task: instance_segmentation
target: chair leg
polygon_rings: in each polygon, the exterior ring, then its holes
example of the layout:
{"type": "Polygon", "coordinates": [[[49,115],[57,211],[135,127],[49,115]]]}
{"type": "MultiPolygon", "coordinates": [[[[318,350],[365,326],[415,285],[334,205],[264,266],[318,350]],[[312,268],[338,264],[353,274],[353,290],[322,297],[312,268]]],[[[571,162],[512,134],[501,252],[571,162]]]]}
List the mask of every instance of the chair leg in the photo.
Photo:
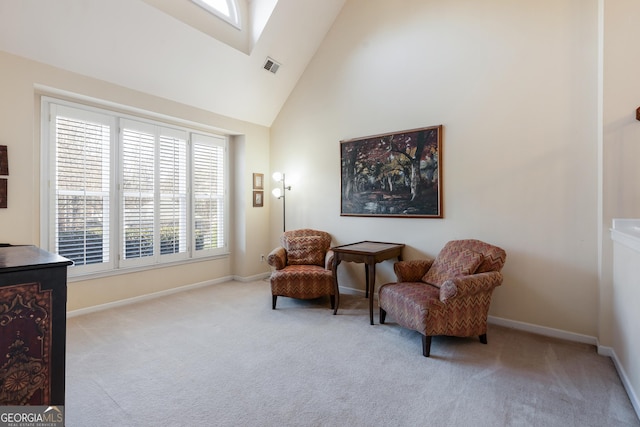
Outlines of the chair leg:
{"type": "Polygon", "coordinates": [[[275,310],[276,306],[277,295],[273,295],[272,298],[272,309],[275,310]]]}
{"type": "Polygon", "coordinates": [[[427,336],[423,335],[422,337],[423,355],[424,357],[428,357],[430,356],[431,336],[427,336]]]}
{"type": "Polygon", "coordinates": [[[386,312],[384,309],[380,308],[379,311],[379,318],[380,324],[384,324],[385,322],[386,316],[386,312]]]}
{"type": "Polygon", "coordinates": [[[330,295],[330,308],[333,309],[335,308],[335,295],[330,295]]]}
{"type": "Polygon", "coordinates": [[[485,334],[479,335],[479,339],[482,344],[487,344],[487,337],[486,332],[485,334]]]}

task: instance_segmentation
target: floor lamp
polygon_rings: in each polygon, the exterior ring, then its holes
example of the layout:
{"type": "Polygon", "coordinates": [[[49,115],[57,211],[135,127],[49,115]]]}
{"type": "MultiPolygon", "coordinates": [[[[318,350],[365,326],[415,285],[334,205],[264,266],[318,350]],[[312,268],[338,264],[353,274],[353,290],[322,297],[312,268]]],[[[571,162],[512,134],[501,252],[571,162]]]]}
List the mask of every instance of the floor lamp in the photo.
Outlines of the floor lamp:
{"type": "Polygon", "coordinates": [[[282,188],[274,188],[271,193],[278,199],[283,199],[283,232],[286,231],[286,219],[285,190],[291,190],[291,186],[286,186],[285,175],[284,173],[274,172],[272,176],[275,181],[282,183],[282,188]]]}

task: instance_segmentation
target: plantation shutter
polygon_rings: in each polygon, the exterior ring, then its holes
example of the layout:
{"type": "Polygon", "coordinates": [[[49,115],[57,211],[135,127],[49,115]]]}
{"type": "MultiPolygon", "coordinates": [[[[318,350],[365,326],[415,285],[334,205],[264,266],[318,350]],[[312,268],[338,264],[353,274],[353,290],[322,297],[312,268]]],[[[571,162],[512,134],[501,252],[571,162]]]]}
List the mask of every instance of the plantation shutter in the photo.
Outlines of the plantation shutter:
{"type": "Polygon", "coordinates": [[[57,253],[72,260],[76,266],[110,262],[110,188],[111,182],[110,171],[111,167],[110,150],[112,120],[107,116],[59,105],[51,105],[51,119],[55,124],[53,128],[55,144],[54,169],[52,186],[55,202],[51,207],[55,210],[54,219],[54,241],[52,245],[57,253]]]}
{"type": "Polygon", "coordinates": [[[196,253],[226,248],[226,238],[224,218],[226,204],[224,185],[226,172],[224,168],[225,154],[225,139],[203,135],[192,134],[193,152],[193,189],[194,237],[196,253]]]}
{"type": "Polygon", "coordinates": [[[154,255],[154,241],[155,229],[154,224],[155,206],[154,202],[155,186],[155,139],[153,126],[128,120],[122,120],[122,224],[124,251],[124,259],[151,257],[154,255]]]}
{"type": "Polygon", "coordinates": [[[186,134],[163,129],[160,136],[160,165],[159,169],[160,183],[159,187],[160,195],[159,217],[160,223],[160,249],[161,255],[180,253],[186,253],[188,248],[187,243],[187,174],[186,170],[187,156],[187,147],[186,134]]]}
{"type": "Polygon", "coordinates": [[[183,254],[185,258],[188,250],[187,235],[187,132],[135,121],[122,119],[122,213],[124,260],[149,258],[151,262],[155,256],[183,254]]]}

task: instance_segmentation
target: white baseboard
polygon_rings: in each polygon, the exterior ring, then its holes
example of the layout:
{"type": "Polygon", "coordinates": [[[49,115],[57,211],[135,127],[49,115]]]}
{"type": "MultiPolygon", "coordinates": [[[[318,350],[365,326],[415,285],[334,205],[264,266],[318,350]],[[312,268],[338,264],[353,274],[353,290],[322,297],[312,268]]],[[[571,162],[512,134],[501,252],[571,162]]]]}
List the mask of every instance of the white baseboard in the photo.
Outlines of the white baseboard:
{"type": "Polygon", "coordinates": [[[232,276],[232,280],[246,283],[254,281],[264,280],[266,278],[270,277],[271,273],[269,272],[265,272],[267,273],[262,273],[255,275],[246,277],[238,276],[232,276]]]}
{"type": "MultiPolygon", "coordinates": [[[[363,290],[349,287],[339,286],[339,289],[340,293],[357,295],[361,295],[363,298],[365,295],[365,291],[363,290]]],[[[377,292],[375,296],[377,299],[377,292]]]]}
{"type": "Polygon", "coordinates": [[[596,337],[574,333],[563,330],[556,329],[523,322],[506,319],[493,316],[488,316],[488,323],[511,328],[550,337],[597,346],[598,342],[596,337]]]}
{"type": "Polygon", "coordinates": [[[67,318],[73,317],[96,312],[139,302],[146,301],[165,296],[189,290],[226,282],[233,279],[228,275],[227,277],[220,278],[193,284],[152,293],[98,305],[70,311],[67,312],[67,318]]]}
{"type": "Polygon", "coordinates": [[[626,391],[638,418],[640,418],[640,401],[626,373],[613,348],[600,345],[596,337],[589,336],[527,323],[492,316],[488,316],[488,323],[508,327],[545,336],[562,339],[575,342],[590,344],[596,346],[598,354],[612,359],[617,372],[626,391]]]}
{"type": "Polygon", "coordinates": [[[598,345],[598,354],[610,357],[612,360],[620,378],[638,418],[640,418],[640,401],[623,366],[613,348],[598,345]]]}

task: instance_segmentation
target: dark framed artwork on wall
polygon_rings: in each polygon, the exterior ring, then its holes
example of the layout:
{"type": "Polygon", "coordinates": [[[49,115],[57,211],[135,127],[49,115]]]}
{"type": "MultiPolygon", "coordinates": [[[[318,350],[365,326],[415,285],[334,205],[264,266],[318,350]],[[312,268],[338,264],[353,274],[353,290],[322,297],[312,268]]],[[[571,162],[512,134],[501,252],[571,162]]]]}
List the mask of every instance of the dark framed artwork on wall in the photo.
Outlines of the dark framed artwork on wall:
{"type": "Polygon", "coordinates": [[[7,202],[7,198],[8,180],[4,178],[0,178],[0,208],[6,208],[8,207],[7,202]]]}
{"type": "Polygon", "coordinates": [[[263,207],[264,203],[264,192],[262,191],[253,191],[253,207],[263,207]]]}
{"type": "Polygon", "coordinates": [[[433,126],[340,141],[341,177],[341,216],[369,216],[439,218],[443,218],[442,189],[442,125],[433,126]]]}
{"type": "MultiPolygon", "coordinates": [[[[8,159],[8,153],[6,145],[0,145],[0,176],[9,176],[8,159]]],[[[7,208],[8,206],[7,198],[8,194],[8,180],[5,178],[0,178],[0,208],[7,208]]]]}
{"type": "Polygon", "coordinates": [[[5,145],[0,145],[0,175],[9,175],[8,162],[8,155],[7,146],[5,145]]]}

